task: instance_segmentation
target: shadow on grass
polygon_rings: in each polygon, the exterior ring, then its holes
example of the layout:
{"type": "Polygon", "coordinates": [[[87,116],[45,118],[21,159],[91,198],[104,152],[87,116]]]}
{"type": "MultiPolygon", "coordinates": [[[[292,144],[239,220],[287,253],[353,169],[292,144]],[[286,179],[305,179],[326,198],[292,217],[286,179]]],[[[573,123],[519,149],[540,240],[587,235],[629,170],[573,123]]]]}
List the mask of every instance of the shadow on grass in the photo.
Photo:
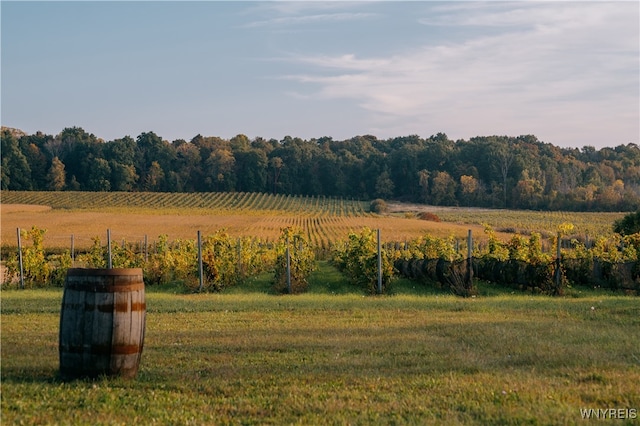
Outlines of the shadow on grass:
{"type": "MultiPolygon", "coordinates": [[[[336,295],[363,294],[362,290],[348,283],[348,281],[345,276],[327,261],[319,261],[317,265],[317,269],[313,271],[308,280],[309,285],[306,293],[311,294],[329,295],[334,294],[336,295]]],[[[277,295],[281,294],[273,291],[273,280],[274,274],[271,272],[266,272],[257,276],[249,278],[243,282],[235,286],[224,290],[224,294],[242,294],[253,293],[277,295]]]]}
{"type": "Polygon", "coordinates": [[[312,294],[335,295],[363,294],[363,290],[349,283],[347,278],[334,266],[328,261],[320,261],[317,265],[317,269],[313,272],[309,278],[309,284],[308,293],[312,294]]]}
{"type": "Polygon", "coordinates": [[[2,385],[10,383],[35,384],[48,384],[63,383],[63,381],[59,375],[58,369],[54,369],[41,367],[2,367],[2,385]]]}
{"type": "Polygon", "coordinates": [[[124,378],[117,375],[109,376],[103,374],[96,376],[73,376],[65,377],[61,375],[59,368],[35,367],[31,368],[19,367],[10,367],[6,368],[2,368],[2,384],[27,384],[56,385],[68,383],[73,384],[93,383],[106,381],[113,382],[117,382],[121,381],[127,383],[137,379],[124,378]]]}
{"type": "MultiPolygon", "coordinates": [[[[308,280],[307,294],[328,295],[367,295],[365,290],[351,284],[345,275],[328,261],[318,261],[316,270],[312,272],[308,280]]],[[[396,275],[391,284],[387,295],[394,296],[398,295],[415,296],[434,296],[453,295],[452,291],[436,281],[426,279],[420,280],[413,280],[396,275]]],[[[238,284],[223,290],[220,294],[243,294],[282,295],[273,289],[274,272],[265,272],[256,276],[250,277],[238,284]]],[[[477,297],[498,297],[512,295],[538,295],[534,293],[503,286],[476,279],[477,297]]],[[[585,286],[567,286],[562,297],[571,298],[618,295],[625,296],[623,291],[616,291],[585,286]]],[[[198,293],[197,289],[178,282],[172,283],[147,285],[146,290],[154,293],[185,295],[198,293]]],[[[204,290],[204,293],[215,293],[215,291],[204,290]]]]}

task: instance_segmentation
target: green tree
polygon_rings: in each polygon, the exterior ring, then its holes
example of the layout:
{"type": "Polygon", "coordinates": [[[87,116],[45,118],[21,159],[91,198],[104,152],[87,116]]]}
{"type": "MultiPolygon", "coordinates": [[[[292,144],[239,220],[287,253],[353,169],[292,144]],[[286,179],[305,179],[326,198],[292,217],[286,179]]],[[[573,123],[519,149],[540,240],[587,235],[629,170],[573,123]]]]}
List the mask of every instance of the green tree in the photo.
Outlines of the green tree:
{"type": "MultiPolygon", "coordinates": [[[[420,169],[419,156],[424,149],[419,138],[415,140],[411,140],[392,152],[389,156],[388,161],[388,173],[392,180],[399,185],[392,186],[396,194],[400,197],[404,197],[415,198],[418,194],[419,187],[415,185],[415,176],[419,173],[420,169]]],[[[384,197],[393,197],[394,192],[383,194],[379,193],[376,195],[384,197]]],[[[376,181],[376,186],[378,185],[378,181],[376,181]]]]}
{"type": "Polygon", "coordinates": [[[207,181],[210,182],[212,189],[216,191],[235,191],[235,176],[234,172],[235,162],[235,158],[232,151],[226,147],[221,147],[213,151],[206,162],[207,169],[206,176],[207,181]]]}
{"type": "Polygon", "coordinates": [[[506,145],[501,147],[494,152],[495,157],[498,161],[500,172],[502,177],[503,193],[504,197],[503,199],[504,203],[503,206],[507,207],[508,178],[510,169],[512,164],[515,157],[508,145],[506,145]]]}
{"type": "Polygon", "coordinates": [[[193,192],[201,188],[201,181],[203,180],[202,159],[199,147],[193,143],[184,143],[177,146],[176,151],[175,171],[178,175],[180,186],[182,191],[193,192]]]}
{"type": "Polygon", "coordinates": [[[318,174],[318,166],[316,161],[320,152],[319,146],[315,143],[305,141],[299,138],[293,138],[287,135],[281,142],[280,146],[271,153],[272,158],[279,157],[286,166],[278,171],[278,183],[285,193],[292,194],[305,194],[310,195],[316,193],[321,186],[318,174]]]}
{"type": "Polygon", "coordinates": [[[109,162],[109,167],[111,171],[111,190],[116,191],[132,191],[136,186],[139,177],[136,173],[135,165],[131,164],[123,164],[115,161],[109,162]]]}
{"type": "Polygon", "coordinates": [[[114,161],[120,164],[127,165],[135,165],[136,153],[137,146],[135,140],[128,136],[123,138],[117,139],[106,144],[104,151],[104,158],[110,161],[114,161]]]}
{"type": "Polygon", "coordinates": [[[126,135],[125,137],[106,143],[103,149],[103,158],[108,161],[108,164],[111,171],[110,182],[111,191],[131,191],[136,189],[139,177],[136,171],[135,165],[136,151],[136,141],[126,135]]]}
{"type": "Polygon", "coordinates": [[[468,175],[462,175],[460,178],[460,186],[462,194],[463,199],[467,201],[467,205],[470,206],[475,197],[479,187],[479,183],[475,177],[468,175]]]}
{"type": "Polygon", "coordinates": [[[331,149],[329,141],[325,139],[323,143],[319,146],[322,152],[318,161],[318,172],[321,189],[318,195],[322,195],[345,196],[348,191],[348,185],[344,173],[344,169],[340,167],[338,157],[331,149]]]}
{"type": "Polygon", "coordinates": [[[245,134],[239,134],[234,137],[230,139],[230,146],[234,153],[240,151],[247,151],[250,147],[250,140],[245,134]]]}
{"type": "Polygon", "coordinates": [[[54,191],[60,191],[65,188],[66,180],[65,166],[59,159],[56,155],[52,160],[52,164],[48,171],[47,176],[47,189],[54,191]]]}
{"type": "Polygon", "coordinates": [[[90,173],[85,187],[90,191],[109,191],[111,188],[111,168],[109,165],[108,161],[103,158],[90,158],[90,173]]]}
{"type": "Polygon", "coordinates": [[[166,182],[165,176],[172,170],[172,165],[176,157],[175,148],[153,132],[144,132],[139,135],[136,140],[135,165],[136,169],[136,173],[140,178],[139,183],[148,188],[149,180],[156,180],[158,186],[156,191],[166,190],[171,189],[164,186],[166,182]],[[155,162],[162,172],[162,179],[158,180],[158,169],[152,164],[155,162]],[[156,175],[149,178],[148,174],[153,172],[156,175]]]}
{"type": "Polygon", "coordinates": [[[385,169],[378,177],[375,188],[376,190],[376,195],[381,198],[385,198],[392,197],[394,193],[395,186],[393,182],[390,177],[389,172],[385,169]]]}
{"type": "Polygon", "coordinates": [[[93,172],[94,161],[98,158],[103,158],[102,148],[104,144],[92,134],[87,133],[81,127],[73,127],[71,128],[66,128],[55,138],[60,142],[56,142],[59,146],[59,159],[65,164],[66,174],[71,180],[67,186],[72,190],[90,190],[89,179],[93,172]]]}
{"type": "Polygon", "coordinates": [[[526,169],[522,174],[521,178],[518,182],[513,190],[513,205],[519,208],[529,209],[538,208],[542,201],[543,185],[536,179],[530,178],[526,169]]]}
{"type": "Polygon", "coordinates": [[[164,180],[164,172],[158,162],[154,161],[153,160],[146,176],[144,187],[145,191],[156,191],[160,190],[164,180]]]}
{"type": "Polygon", "coordinates": [[[32,188],[36,190],[41,190],[46,188],[47,184],[48,161],[46,156],[42,151],[39,146],[29,140],[31,137],[22,137],[19,145],[23,145],[21,149],[27,160],[31,173],[30,177],[32,188]]]}
{"type": "Polygon", "coordinates": [[[27,159],[20,149],[18,141],[11,131],[6,128],[2,128],[1,135],[1,150],[2,156],[1,165],[1,185],[2,189],[17,190],[32,190],[31,174],[31,170],[29,165],[27,159]]]}
{"type": "Polygon", "coordinates": [[[284,165],[282,158],[278,157],[274,157],[269,160],[269,165],[272,171],[272,175],[273,177],[272,181],[273,185],[273,193],[277,195],[279,184],[279,178],[284,165]]]}
{"type": "Polygon", "coordinates": [[[419,186],[421,190],[419,200],[423,202],[428,202],[430,197],[429,190],[429,180],[430,174],[428,170],[423,169],[418,172],[418,180],[419,186]]]}
{"type": "Polygon", "coordinates": [[[454,179],[445,171],[441,171],[436,173],[432,180],[431,191],[432,202],[437,205],[455,205],[456,201],[455,192],[456,194],[457,185],[454,179]]]}
{"type": "Polygon", "coordinates": [[[266,154],[262,151],[255,149],[249,149],[242,151],[234,152],[235,162],[235,167],[234,174],[236,178],[236,190],[244,192],[265,192],[267,183],[267,166],[268,162],[266,154]]]}

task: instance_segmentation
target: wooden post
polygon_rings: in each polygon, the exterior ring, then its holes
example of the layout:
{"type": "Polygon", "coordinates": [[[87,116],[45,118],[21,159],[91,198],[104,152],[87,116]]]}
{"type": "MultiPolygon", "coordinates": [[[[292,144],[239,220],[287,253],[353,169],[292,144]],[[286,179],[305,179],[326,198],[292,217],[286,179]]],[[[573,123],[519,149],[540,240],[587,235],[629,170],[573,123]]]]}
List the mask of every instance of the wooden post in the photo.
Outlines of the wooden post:
{"type": "Polygon", "coordinates": [[[286,257],[287,279],[287,285],[288,293],[290,294],[292,293],[291,282],[291,269],[290,258],[289,239],[287,235],[286,242],[286,257]]]}
{"type": "Polygon", "coordinates": [[[473,243],[472,232],[469,228],[468,233],[467,244],[468,248],[467,253],[467,263],[466,284],[470,290],[473,288],[473,243]]]}
{"type": "Polygon", "coordinates": [[[17,228],[17,232],[18,252],[19,262],[20,284],[20,288],[24,290],[24,276],[23,263],[22,250],[21,239],[20,228],[17,228]]]}
{"type": "Polygon", "coordinates": [[[112,262],[111,243],[111,233],[110,229],[107,229],[107,244],[108,260],[107,258],[108,263],[107,267],[108,269],[112,269],[112,262]]]}
{"type": "Polygon", "coordinates": [[[148,260],[148,237],[145,233],[144,238],[144,254],[145,264],[148,260]]]}
{"type": "Polygon", "coordinates": [[[74,234],[71,234],[71,257],[73,263],[75,260],[75,247],[74,234]]]}
{"type": "Polygon", "coordinates": [[[555,274],[556,290],[559,292],[561,284],[561,234],[562,233],[558,232],[557,236],[557,240],[556,263],[556,269],[555,274]]]}
{"type": "Polygon", "coordinates": [[[382,294],[382,267],[381,244],[381,236],[380,229],[378,229],[377,232],[377,255],[378,277],[378,294],[382,294]]]}
{"type": "Polygon", "coordinates": [[[197,232],[198,258],[198,265],[199,283],[199,287],[198,292],[202,291],[204,282],[203,271],[202,245],[201,240],[201,232],[199,229],[197,232]]]}
{"type": "Polygon", "coordinates": [[[237,248],[236,246],[237,252],[237,274],[241,277],[243,277],[242,264],[242,244],[241,239],[239,236],[237,239],[237,248]]]}

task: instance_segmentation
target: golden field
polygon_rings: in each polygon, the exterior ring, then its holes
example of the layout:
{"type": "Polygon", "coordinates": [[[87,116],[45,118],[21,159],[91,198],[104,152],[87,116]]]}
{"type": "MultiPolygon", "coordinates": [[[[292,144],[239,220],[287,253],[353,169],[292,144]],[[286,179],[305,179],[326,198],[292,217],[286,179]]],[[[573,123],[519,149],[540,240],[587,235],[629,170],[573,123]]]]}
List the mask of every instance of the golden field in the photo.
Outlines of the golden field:
{"type": "Polygon", "coordinates": [[[28,229],[34,226],[47,230],[44,243],[49,247],[68,246],[73,233],[76,247],[89,247],[92,238],[98,236],[105,242],[107,229],[110,229],[113,240],[140,241],[147,235],[151,240],[165,233],[171,239],[194,239],[200,230],[204,236],[224,228],[231,236],[252,236],[267,240],[276,240],[282,228],[289,226],[300,226],[314,240],[320,243],[346,238],[350,231],[358,231],[364,227],[380,230],[384,241],[402,241],[429,233],[435,236],[446,237],[452,235],[465,238],[469,228],[476,235],[482,235],[482,226],[434,222],[394,217],[351,217],[337,216],[315,217],[308,215],[294,215],[284,212],[247,213],[243,212],[207,212],[198,210],[178,212],[143,209],[74,211],[57,210],[42,206],[30,206],[2,205],[2,245],[16,245],[16,228],[28,229]]]}
{"type": "Polygon", "coordinates": [[[490,225],[506,238],[514,233],[539,232],[546,236],[554,235],[559,225],[565,222],[574,223],[576,235],[592,237],[610,232],[613,221],[622,217],[625,213],[588,213],[542,212],[440,207],[411,204],[390,203],[390,212],[386,215],[377,215],[367,212],[368,203],[353,200],[247,193],[210,193],[202,194],[144,193],[31,192],[3,191],[0,206],[2,246],[16,246],[16,228],[28,229],[34,226],[46,230],[45,247],[69,247],[72,234],[76,248],[88,247],[95,236],[105,241],[108,228],[114,241],[140,242],[146,235],[150,241],[165,233],[170,239],[194,239],[200,230],[205,236],[223,229],[233,236],[250,236],[272,241],[278,237],[283,227],[296,226],[304,229],[313,243],[321,247],[346,237],[350,231],[359,231],[364,227],[380,229],[383,241],[404,241],[428,234],[438,237],[452,237],[464,239],[470,229],[476,241],[484,239],[484,224],[490,225]],[[441,218],[442,222],[419,220],[416,215],[423,211],[433,212],[441,218]]]}

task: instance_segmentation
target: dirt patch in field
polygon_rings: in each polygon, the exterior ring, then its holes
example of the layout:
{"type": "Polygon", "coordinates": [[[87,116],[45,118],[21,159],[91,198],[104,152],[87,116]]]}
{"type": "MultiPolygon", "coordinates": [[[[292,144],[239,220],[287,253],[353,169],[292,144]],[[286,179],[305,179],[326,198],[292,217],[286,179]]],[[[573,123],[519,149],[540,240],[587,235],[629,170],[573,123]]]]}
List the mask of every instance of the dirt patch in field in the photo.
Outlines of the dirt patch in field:
{"type": "Polygon", "coordinates": [[[413,203],[388,202],[388,208],[390,213],[411,213],[430,212],[434,213],[443,212],[452,213],[464,211],[465,212],[470,212],[479,213],[491,211],[491,209],[474,207],[463,207],[441,206],[437,206],[413,203]]]}

